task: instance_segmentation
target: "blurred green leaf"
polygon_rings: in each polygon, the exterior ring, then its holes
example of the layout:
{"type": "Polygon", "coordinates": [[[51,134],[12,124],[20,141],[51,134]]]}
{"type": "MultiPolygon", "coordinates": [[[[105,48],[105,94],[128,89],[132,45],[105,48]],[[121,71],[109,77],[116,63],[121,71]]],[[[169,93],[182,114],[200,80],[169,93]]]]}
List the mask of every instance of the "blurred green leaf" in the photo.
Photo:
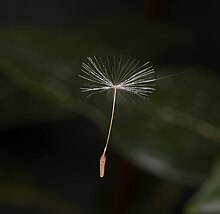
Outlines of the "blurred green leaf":
{"type": "Polygon", "coordinates": [[[207,180],[199,191],[194,198],[190,202],[186,211],[187,214],[216,214],[220,213],[220,161],[218,161],[212,173],[211,177],[207,180]]]}
{"type": "Polygon", "coordinates": [[[22,184],[2,183],[0,183],[1,191],[0,196],[0,200],[1,204],[2,204],[23,208],[25,208],[32,211],[33,210],[37,210],[45,213],[64,214],[79,214],[84,213],[80,208],[76,206],[71,202],[64,199],[63,198],[49,192],[42,190],[39,189],[32,186],[22,184]]]}
{"type": "MultiPolygon", "coordinates": [[[[76,114],[84,115],[94,121],[105,134],[107,128],[111,105],[111,95],[96,97],[90,100],[86,99],[84,94],[81,94],[79,89],[81,83],[78,77],[82,60],[87,56],[93,54],[110,55],[131,54],[146,58],[149,52],[155,57],[164,54],[171,44],[175,43],[184,45],[191,44],[191,36],[182,37],[183,31],[174,30],[170,27],[152,26],[129,24],[120,28],[116,25],[110,25],[105,28],[100,27],[83,30],[73,33],[69,32],[61,33],[51,31],[32,29],[7,29],[1,30],[0,39],[0,65],[1,79],[8,88],[8,93],[0,93],[0,98],[2,103],[0,117],[1,128],[7,125],[21,122],[25,118],[27,122],[33,122],[39,120],[57,119],[76,114]],[[134,34],[127,36],[132,27],[134,34]],[[158,40],[163,41],[162,45],[158,46],[158,40]]],[[[130,102],[130,98],[124,100],[118,96],[116,110],[116,114],[112,136],[112,144],[127,158],[145,170],[150,170],[155,173],[188,184],[198,184],[206,178],[215,159],[219,154],[220,143],[217,126],[220,120],[218,112],[219,106],[213,104],[218,98],[219,85],[217,77],[212,73],[207,71],[200,74],[194,72],[158,81],[157,91],[151,98],[151,102],[144,102],[137,100],[130,102]]],[[[171,68],[170,73],[182,72],[182,68],[171,68]]]]}
{"type": "Polygon", "coordinates": [[[158,88],[156,92],[152,97],[152,102],[141,104],[137,102],[130,110],[126,108],[126,112],[123,108],[115,113],[120,117],[120,111],[128,114],[115,122],[116,127],[120,134],[120,140],[115,139],[115,144],[121,152],[130,157],[135,162],[144,169],[149,169],[156,174],[163,175],[169,178],[175,179],[187,184],[194,184],[199,183],[205,179],[209,172],[211,167],[219,153],[220,143],[219,128],[216,127],[219,123],[220,118],[218,113],[218,107],[213,105],[218,96],[218,81],[214,74],[210,74],[204,73],[199,75],[193,73],[177,78],[164,80],[165,82],[158,82],[158,88]],[[168,87],[164,88],[165,84],[168,87]]]}

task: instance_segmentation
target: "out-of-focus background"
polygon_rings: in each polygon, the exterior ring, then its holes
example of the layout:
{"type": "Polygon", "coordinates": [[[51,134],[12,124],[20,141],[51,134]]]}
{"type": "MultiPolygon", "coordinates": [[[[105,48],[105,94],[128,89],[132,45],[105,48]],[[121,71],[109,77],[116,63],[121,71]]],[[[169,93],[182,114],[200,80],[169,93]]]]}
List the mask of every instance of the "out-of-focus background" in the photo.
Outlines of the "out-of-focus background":
{"type": "Polygon", "coordinates": [[[219,62],[220,54],[219,0],[204,1],[176,0],[122,0],[118,1],[58,0],[31,1],[1,0],[0,5],[0,214],[7,214],[70,214],[132,214],[140,213],[163,214],[215,214],[220,213],[220,90],[219,62]],[[150,60],[156,71],[157,83],[156,92],[152,94],[149,101],[130,100],[118,99],[114,124],[107,157],[106,175],[103,180],[99,178],[99,160],[105,142],[111,108],[112,94],[88,98],[78,90],[82,84],[79,76],[82,62],[92,55],[105,57],[122,56],[139,59],[143,62],[150,60]],[[162,78],[177,73],[179,75],[162,78]]]}

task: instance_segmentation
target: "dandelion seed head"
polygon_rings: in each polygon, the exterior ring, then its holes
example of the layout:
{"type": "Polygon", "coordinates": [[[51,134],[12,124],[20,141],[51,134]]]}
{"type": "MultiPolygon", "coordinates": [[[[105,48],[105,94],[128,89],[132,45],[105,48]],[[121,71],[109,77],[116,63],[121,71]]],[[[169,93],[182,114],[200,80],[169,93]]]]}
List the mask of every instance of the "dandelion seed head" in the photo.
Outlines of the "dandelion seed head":
{"type": "Polygon", "coordinates": [[[114,89],[121,91],[125,91],[141,97],[148,97],[150,93],[152,93],[155,89],[155,83],[156,79],[154,75],[154,69],[149,65],[149,61],[143,64],[139,61],[135,59],[131,60],[131,59],[124,60],[123,57],[118,58],[114,57],[110,60],[109,58],[103,59],[100,57],[92,56],[94,57],[87,57],[87,62],[82,62],[82,75],[78,75],[87,82],[80,88],[82,92],[87,92],[90,96],[100,92],[108,91],[114,89]]]}
{"type": "Polygon", "coordinates": [[[146,97],[155,90],[154,85],[155,80],[154,71],[153,66],[149,66],[149,62],[142,64],[136,60],[125,60],[121,57],[117,60],[115,56],[111,61],[108,57],[104,60],[100,57],[92,56],[94,57],[87,57],[87,62],[82,62],[82,73],[78,76],[87,81],[81,89],[82,92],[87,92],[90,96],[96,93],[113,90],[114,92],[112,106],[112,110],[106,143],[102,154],[100,160],[100,177],[103,177],[105,172],[106,157],[106,153],[109,142],[113,121],[115,109],[117,92],[119,91],[123,91],[142,97],[146,97]]]}

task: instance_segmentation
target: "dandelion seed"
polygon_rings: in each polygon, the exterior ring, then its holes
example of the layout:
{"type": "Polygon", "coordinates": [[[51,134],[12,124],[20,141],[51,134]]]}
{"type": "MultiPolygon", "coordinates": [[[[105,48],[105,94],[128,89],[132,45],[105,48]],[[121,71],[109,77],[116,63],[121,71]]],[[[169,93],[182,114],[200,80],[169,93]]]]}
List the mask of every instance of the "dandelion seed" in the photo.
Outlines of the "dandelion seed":
{"type": "Polygon", "coordinates": [[[100,160],[100,177],[104,177],[105,169],[106,157],[106,153],[111,133],[115,110],[117,91],[124,91],[135,95],[139,97],[146,98],[148,99],[149,94],[155,90],[154,85],[155,80],[154,71],[153,66],[149,66],[149,62],[142,64],[137,60],[125,60],[121,57],[117,60],[115,56],[112,61],[107,58],[104,61],[100,56],[98,60],[96,56],[91,57],[87,57],[88,61],[82,63],[82,75],[78,76],[82,78],[87,82],[84,87],[80,88],[82,92],[87,92],[90,96],[100,92],[113,91],[113,99],[111,115],[107,138],[105,146],[102,154],[100,160]]]}

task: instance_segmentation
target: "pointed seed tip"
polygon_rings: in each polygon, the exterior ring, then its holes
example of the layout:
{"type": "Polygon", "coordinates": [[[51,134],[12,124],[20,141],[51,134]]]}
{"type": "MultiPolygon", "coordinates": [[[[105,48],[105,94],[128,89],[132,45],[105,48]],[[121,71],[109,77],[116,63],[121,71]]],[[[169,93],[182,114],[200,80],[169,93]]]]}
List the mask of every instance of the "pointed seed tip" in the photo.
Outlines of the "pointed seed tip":
{"type": "Polygon", "coordinates": [[[100,176],[101,178],[104,177],[105,169],[106,158],[105,154],[103,154],[100,159],[100,176]]]}

